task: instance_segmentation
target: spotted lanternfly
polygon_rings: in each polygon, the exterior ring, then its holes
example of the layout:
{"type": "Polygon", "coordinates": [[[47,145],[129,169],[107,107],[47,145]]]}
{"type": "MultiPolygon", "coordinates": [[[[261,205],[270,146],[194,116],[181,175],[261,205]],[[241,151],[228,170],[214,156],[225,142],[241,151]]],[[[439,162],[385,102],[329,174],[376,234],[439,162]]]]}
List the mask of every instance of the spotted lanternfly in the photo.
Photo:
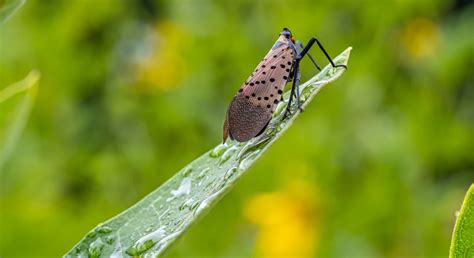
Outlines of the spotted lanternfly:
{"type": "Polygon", "coordinates": [[[247,141],[263,132],[269,123],[278,103],[283,100],[282,96],[285,85],[289,81],[293,81],[291,93],[286,110],[286,114],[290,113],[291,104],[294,96],[300,109],[298,84],[300,79],[299,61],[307,54],[311,60],[318,69],[321,70],[319,66],[308,52],[312,45],[316,42],[333,67],[347,67],[344,65],[335,65],[330,57],[316,38],[311,38],[305,47],[299,42],[295,41],[289,29],[284,28],[275,44],[259,64],[254,71],[241,87],[233,99],[229,106],[224,124],[223,140],[226,141],[227,137],[242,142],[247,141]]]}

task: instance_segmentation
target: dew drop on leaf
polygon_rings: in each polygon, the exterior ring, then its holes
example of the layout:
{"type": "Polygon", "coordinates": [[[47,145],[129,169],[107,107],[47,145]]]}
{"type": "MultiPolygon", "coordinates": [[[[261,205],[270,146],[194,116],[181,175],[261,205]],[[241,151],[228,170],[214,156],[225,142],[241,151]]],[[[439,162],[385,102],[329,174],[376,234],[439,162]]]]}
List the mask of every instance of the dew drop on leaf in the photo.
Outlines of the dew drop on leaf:
{"type": "Polygon", "coordinates": [[[103,241],[99,238],[98,238],[93,242],[91,243],[88,251],[89,253],[89,257],[99,257],[104,246],[104,245],[103,241]]]}
{"type": "Polygon", "coordinates": [[[222,155],[219,161],[219,165],[220,163],[221,165],[231,158],[238,148],[239,147],[233,146],[232,147],[226,150],[222,155]]]}
{"type": "Polygon", "coordinates": [[[127,249],[126,253],[132,256],[137,256],[142,254],[151,248],[158,242],[166,235],[166,231],[165,231],[163,226],[158,229],[144,236],[139,239],[131,246],[127,249]]]}
{"type": "Polygon", "coordinates": [[[228,146],[225,144],[220,144],[214,148],[209,154],[210,157],[216,158],[220,156],[227,150],[228,146]]]}

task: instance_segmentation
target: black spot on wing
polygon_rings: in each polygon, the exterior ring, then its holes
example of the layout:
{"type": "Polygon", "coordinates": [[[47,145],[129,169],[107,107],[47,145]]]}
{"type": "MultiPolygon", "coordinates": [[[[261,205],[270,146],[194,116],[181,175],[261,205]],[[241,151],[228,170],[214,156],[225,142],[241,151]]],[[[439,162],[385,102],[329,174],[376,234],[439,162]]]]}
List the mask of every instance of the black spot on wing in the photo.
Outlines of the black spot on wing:
{"type": "Polygon", "coordinates": [[[269,104],[273,105],[275,101],[274,97],[279,90],[283,89],[287,81],[288,75],[292,67],[286,67],[288,59],[292,60],[291,55],[293,51],[286,51],[289,49],[285,43],[278,48],[271,50],[265,57],[262,62],[260,62],[254,72],[248,80],[248,85],[253,87],[249,87],[245,90],[245,94],[252,97],[248,100],[256,106],[264,107],[269,104]]]}

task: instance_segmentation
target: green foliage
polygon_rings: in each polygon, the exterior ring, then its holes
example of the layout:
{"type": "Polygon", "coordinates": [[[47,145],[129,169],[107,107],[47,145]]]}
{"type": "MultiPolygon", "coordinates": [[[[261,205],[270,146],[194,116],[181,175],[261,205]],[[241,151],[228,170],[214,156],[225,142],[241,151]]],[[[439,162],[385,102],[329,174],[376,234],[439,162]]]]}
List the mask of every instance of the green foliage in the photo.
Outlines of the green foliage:
{"type": "MultiPolygon", "coordinates": [[[[296,39],[304,43],[312,36],[317,36],[332,57],[350,44],[357,51],[351,55],[350,70],[337,80],[337,86],[321,92],[292,127],[259,159],[231,192],[169,250],[168,257],[300,257],[301,244],[307,246],[308,257],[446,257],[455,219],[453,213],[474,178],[472,147],[474,143],[474,92],[472,75],[474,7],[465,1],[433,0],[403,1],[297,1],[182,1],[53,0],[49,1],[28,1],[0,27],[0,88],[16,82],[34,67],[41,72],[40,87],[27,122],[3,166],[0,176],[0,257],[33,256],[57,257],[65,253],[91,228],[131,206],[162,184],[188,163],[221,141],[223,118],[232,96],[272,45],[283,27],[290,27],[296,39]],[[276,226],[270,223],[291,215],[292,224],[276,226]],[[279,202],[279,206],[253,205],[279,202]]],[[[23,91],[0,104],[0,131],[3,138],[18,105],[26,96],[23,91]]],[[[301,62],[302,82],[312,77],[316,68],[306,59],[301,62]]],[[[328,61],[316,47],[310,52],[322,67],[328,61]]],[[[0,0],[1,6],[12,1],[0,0]]]]}
{"type": "Polygon", "coordinates": [[[26,1],[27,0],[6,0],[4,3],[0,2],[0,24],[4,22],[14,14],[17,10],[23,6],[26,1]]]}
{"type": "Polygon", "coordinates": [[[2,167],[10,156],[14,147],[18,141],[25,126],[36,98],[37,88],[37,84],[40,77],[39,72],[35,71],[31,71],[25,79],[10,85],[0,90],[0,105],[2,112],[0,112],[0,128],[4,129],[0,131],[0,176],[2,173],[2,167]],[[22,95],[17,99],[11,100],[13,103],[3,103],[18,94],[22,95]],[[9,108],[5,105],[9,104],[9,108]]]}
{"type": "MultiPolygon", "coordinates": [[[[228,141],[217,146],[189,164],[169,180],[142,200],[127,210],[108,221],[98,226],[86,235],[66,256],[74,257],[79,255],[100,256],[120,256],[126,254],[131,256],[148,255],[155,257],[162,254],[202,213],[211,207],[230,190],[235,183],[248,169],[290,126],[300,113],[296,111],[297,107],[293,106],[294,113],[284,119],[283,114],[287,104],[283,102],[277,106],[273,119],[266,130],[262,135],[244,143],[233,141],[228,141]]],[[[321,88],[340,77],[345,69],[341,68],[333,68],[329,64],[321,72],[305,83],[300,86],[302,107],[306,107],[321,88]]],[[[337,64],[347,64],[351,49],[350,47],[333,60],[337,64]]],[[[287,103],[290,92],[285,92],[284,97],[287,103]]]]}
{"type": "Polygon", "coordinates": [[[474,185],[473,183],[466,194],[466,195],[460,211],[458,212],[457,217],[456,223],[453,234],[450,252],[450,258],[461,258],[474,257],[474,185]]]}

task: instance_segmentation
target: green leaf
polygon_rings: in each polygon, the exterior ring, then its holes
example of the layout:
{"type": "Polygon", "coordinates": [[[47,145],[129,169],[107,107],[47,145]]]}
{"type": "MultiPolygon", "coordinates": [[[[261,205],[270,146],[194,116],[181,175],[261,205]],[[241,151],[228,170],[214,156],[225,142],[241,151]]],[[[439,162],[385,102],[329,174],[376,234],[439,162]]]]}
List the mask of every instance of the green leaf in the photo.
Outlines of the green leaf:
{"type": "Polygon", "coordinates": [[[0,24],[4,22],[10,18],[17,10],[23,6],[26,1],[27,0],[7,0],[3,3],[4,4],[0,3],[0,24]]]}
{"type": "Polygon", "coordinates": [[[40,77],[39,71],[33,70],[22,80],[12,84],[0,90],[0,174],[1,174],[3,166],[9,157],[18,141],[27,121],[35,100],[37,91],[37,83],[40,77]],[[16,101],[13,97],[19,93],[25,93],[16,101]],[[9,103],[8,100],[10,100],[14,103],[9,103]],[[11,109],[11,113],[7,111],[11,109]]]}
{"type": "Polygon", "coordinates": [[[474,185],[473,183],[466,194],[466,195],[460,211],[457,215],[458,217],[454,228],[450,251],[450,258],[470,258],[474,257],[474,185]]]}
{"type": "MultiPolygon", "coordinates": [[[[199,217],[219,200],[269,147],[276,140],[287,130],[299,114],[299,111],[283,120],[283,112],[286,107],[286,101],[278,105],[273,118],[265,132],[260,136],[244,143],[228,141],[224,144],[220,144],[189,164],[161,186],[129,209],[97,227],[91,231],[65,255],[66,257],[85,256],[110,256],[119,257],[127,255],[134,256],[140,256],[144,255],[152,257],[159,256],[199,217]]],[[[301,94],[301,100],[304,108],[322,87],[339,78],[346,69],[326,66],[319,74],[300,86],[301,94]]],[[[333,60],[337,64],[347,64],[351,49],[350,47],[333,60]]],[[[290,93],[286,92],[284,97],[287,101],[290,93]]],[[[298,108],[293,106],[293,110],[298,108]]]]}

